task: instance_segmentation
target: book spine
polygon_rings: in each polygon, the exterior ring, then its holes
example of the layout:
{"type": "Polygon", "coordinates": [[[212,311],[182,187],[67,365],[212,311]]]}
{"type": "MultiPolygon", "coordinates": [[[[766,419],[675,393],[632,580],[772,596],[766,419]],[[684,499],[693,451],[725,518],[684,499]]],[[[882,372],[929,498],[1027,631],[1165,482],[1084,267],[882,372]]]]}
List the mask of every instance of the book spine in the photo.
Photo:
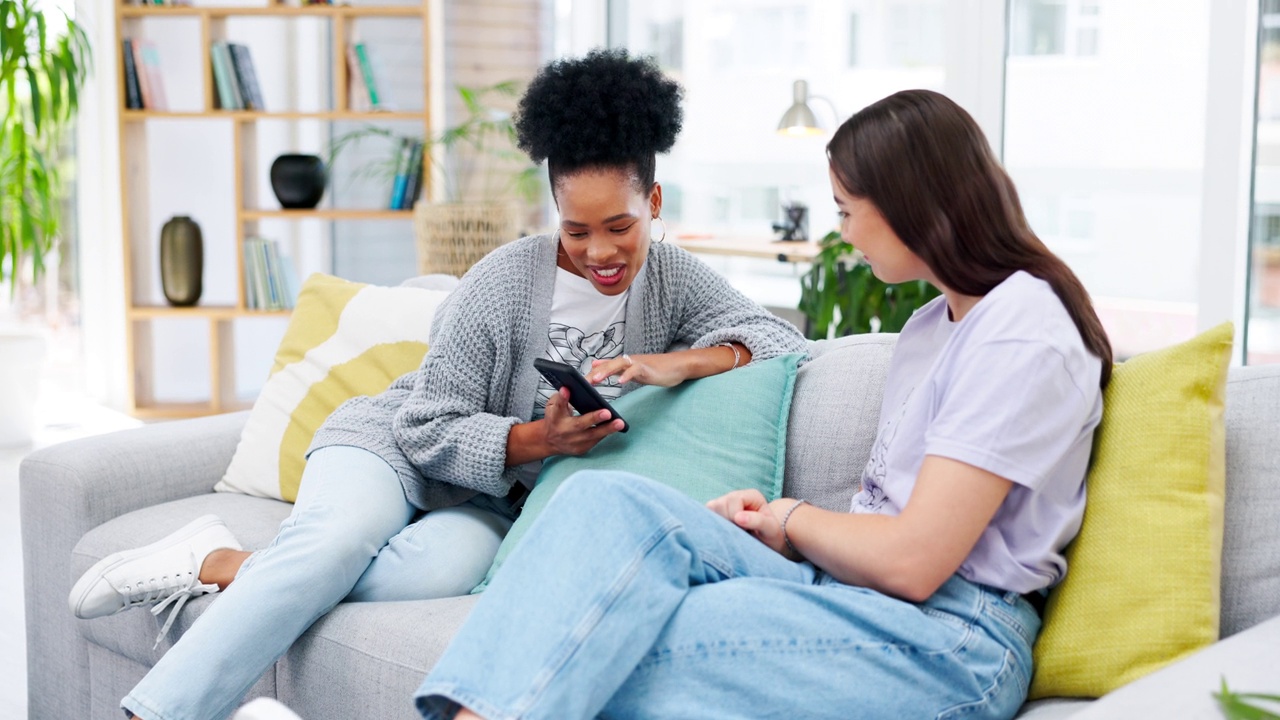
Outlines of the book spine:
{"type": "Polygon", "coordinates": [[[354,45],[366,89],[367,87],[370,104],[373,110],[381,109],[381,104],[373,74],[372,69],[364,43],[357,43],[354,45]]]}
{"type": "Polygon", "coordinates": [[[267,289],[267,309],[272,310],[282,309],[281,294],[278,284],[278,272],[276,268],[275,253],[275,240],[262,240],[261,245],[264,273],[267,289]]]}
{"type": "Polygon", "coordinates": [[[142,62],[141,73],[147,80],[154,103],[153,108],[164,112],[169,109],[162,76],[158,51],[154,43],[147,41],[141,41],[142,62]]]}
{"type": "Polygon", "coordinates": [[[219,43],[214,43],[211,47],[211,61],[219,107],[225,110],[236,110],[229,85],[228,68],[224,65],[224,61],[219,49],[219,43]]]}
{"type": "Polygon", "coordinates": [[[406,189],[399,209],[412,209],[421,191],[423,172],[424,144],[420,141],[414,141],[410,150],[410,160],[407,171],[406,189]]]}
{"type": "Polygon", "coordinates": [[[219,93],[223,103],[223,109],[234,110],[241,110],[245,108],[239,89],[232,63],[230,52],[225,42],[216,42],[211,46],[214,56],[215,74],[217,78],[219,93]]]}
{"type": "Polygon", "coordinates": [[[218,45],[220,54],[221,54],[234,104],[234,108],[242,110],[246,108],[245,101],[240,89],[237,79],[231,54],[228,43],[222,42],[218,45]]]}
{"type": "Polygon", "coordinates": [[[264,240],[255,237],[253,247],[255,270],[254,282],[258,299],[258,309],[271,310],[269,289],[265,261],[264,240]]]}
{"type": "Polygon", "coordinates": [[[134,39],[130,41],[133,58],[134,75],[137,79],[142,109],[155,109],[155,101],[150,88],[149,79],[145,70],[143,51],[141,40],[134,39]]]}
{"type": "Polygon", "coordinates": [[[260,299],[257,288],[256,253],[255,248],[256,240],[252,238],[246,238],[243,244],[244,264],[244,280],[246,308],[255,310],[260,308],[260,299]]]}
{"type": "Polygon", "coordinates": [[[348,45],[346,53],[348,66],[349,104],[351,110],[360,111],[366,111],[370,109],[368,90],[364,82],[363,75],[359,59],[353,45],[348,45]]]}
{"type": "Polygon", "coordinates": [[[229,43],[228,48],[241,93],[246,109],[261,111],[265,110],[260,88],[257,79],[250,52],[248,47],[240,44],[229,43]]]}
{"type": "Polygon", "coordinates": [[[402,138],[398,147],[391,196],[388,207],[393,210],[401,208],[407,184],[407,178],[410,150],[410,141],[406,138],[402,138]]]}
{"type": "Polygon", "coordinates": [[[123,69],[125,76],[125,85],[126,109],[142,109],[143,105],[133,50],[133,41],[127,38],[122,41],[123,61],[123,69]]]}

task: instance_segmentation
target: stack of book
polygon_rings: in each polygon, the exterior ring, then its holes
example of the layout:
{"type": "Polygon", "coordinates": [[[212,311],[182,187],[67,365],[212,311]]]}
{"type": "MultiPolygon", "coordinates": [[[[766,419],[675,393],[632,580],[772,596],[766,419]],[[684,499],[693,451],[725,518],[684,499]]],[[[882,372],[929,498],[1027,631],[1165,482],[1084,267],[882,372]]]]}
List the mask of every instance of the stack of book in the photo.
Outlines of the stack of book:
{"type": "Polygon", "coordinates": [[[347,60],[350,91],[350,105],[353,110],[361,111],[380,110],[385,109],[374,78],[365,43],[358,42],[347,46],[347,60]]]}
{"type": "Polygon", "coordinates": [[[249,309],[262,310],[277,310],[292,309],[295,305],[298,291],[295,273],[291,260],[280,253],[278,244],[275,240],[260,238],[247,238],[244,243],[244,265],[246,296],[246,305],[249,309]]]}
{"type": "Polygon", "coordinates": [[[241,110],[264,111],[265,106],[249,49],[241,44],[219,41],[212,44],[211,50],[216,96],[220,108],[228,110],[241,110]]]}
{"type": "Polygon", "coordinates": [[[130,109],[169,110],[160,69],[159,53],[151,41],[132,38],[124,38],[122,43],[123,65],[125,76],[125,91],[126,108],[130,109]]]}
{"type": "Polygon", "coordinates": [[[397,152],[392,190],[388,207],[394,210],[412,209],[422,190],[424,166],[424,143],[419,139],[401,138],[397,152]]]}

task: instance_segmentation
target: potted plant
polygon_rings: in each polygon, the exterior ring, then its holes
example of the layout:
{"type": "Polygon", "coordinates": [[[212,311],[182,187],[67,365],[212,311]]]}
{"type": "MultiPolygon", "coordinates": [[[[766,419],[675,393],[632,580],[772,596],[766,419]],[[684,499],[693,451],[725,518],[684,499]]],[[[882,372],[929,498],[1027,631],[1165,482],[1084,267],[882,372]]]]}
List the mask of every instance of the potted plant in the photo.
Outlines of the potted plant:
{"type": "MultiPolygon", "coordinates": [[[[8,299],[13,299],[20,284],[37,282],[45,272],[45,255],[52,251],[59,236],[62,205],[65,197],[61,179],[62,141],[73,120],[90,61],[89,42],[81,27],[60,12],[41,10],[35,0],[0,0],[0,235],[0,285],[8,285],[8,299]]],[[[42,334],[28,330],[0,330],[0,408],[0,445],[27,443],[31,439],[32,415],[45,346],[42,334]]]]}
{"type": "Polygon", "coordinates": [[[938,290],[922,280],[890,285],[879,280],[850,244],[844,241],[838,232],[832,231],[821,240],[821,249],[813,261],[811,269],[801,277],[802,292],[799,308],[806,318],[806,335],[811,339],[824,339],[858,333],[879,332],[899,332],[915,310],[940,294],[938,290]]]}
{"type": "MultiPolygon", "coordinates": [[[[533,203],[541,193],[541,174],[515,146],[515,127],[510,113],[493,108],[491,99],[517,96],[520,88],[514,80],[479,88],[456,86],[464,119],[429,140],[399,135],[384,128],[366,127],[347,134],[336,140],[330,153],[331,162],[347,147],[371,136],[381,136],[393,142],[422,143],[425,164],[435,170],[443,185],[443,202],[433,202],[425,196],[413,206],[420,273],[444,273],[459,276],[489,251],[517,237],[519,201],[533,203]]],[[[361,172],[387,178],[395,175],[394,161],[368,165],[361,172]]]]}

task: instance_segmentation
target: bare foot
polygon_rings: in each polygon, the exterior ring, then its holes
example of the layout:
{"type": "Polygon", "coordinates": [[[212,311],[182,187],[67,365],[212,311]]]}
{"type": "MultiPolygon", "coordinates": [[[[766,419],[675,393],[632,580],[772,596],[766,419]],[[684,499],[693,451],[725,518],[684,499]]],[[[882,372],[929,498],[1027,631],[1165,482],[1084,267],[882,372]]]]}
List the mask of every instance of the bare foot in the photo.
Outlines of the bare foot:
{"type": "Polygon", "coordinates": [[[234,550],[227,548],[211,551],[206,557],[199,572],[199,581],[204,584],[217,584],[222,591],[232,582],[243,563],[252,554],[247,551],[234,550]]]}
{"type": "Polygon", "coordinates": [[[480,716],[465,708],[462,708],[455,716],[455,720],[484,720],[480,716]]]}

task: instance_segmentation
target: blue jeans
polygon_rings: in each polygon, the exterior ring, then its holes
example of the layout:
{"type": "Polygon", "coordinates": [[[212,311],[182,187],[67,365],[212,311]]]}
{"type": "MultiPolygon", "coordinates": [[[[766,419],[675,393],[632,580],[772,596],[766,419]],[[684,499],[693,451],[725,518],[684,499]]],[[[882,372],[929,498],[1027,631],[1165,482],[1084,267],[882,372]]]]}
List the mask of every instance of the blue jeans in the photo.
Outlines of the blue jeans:
{"type": "Polygon", "coordinates": [[[512,520],[504,502],[483,496],[461,506],[429,512],[414,522],[417,510],[407,502],[399,479],[392,467],[373,453],[353,447],[337,446],[316,450],[307,463],[294,508],[271,544],[246,559],[235,579],[122,702],[122,706],[145,720],[202,720],[230,716],[250,687],[313,623],[342,601],[377,601],[423,599],[466,594],[482,580],[512,520]]]}
{"type": "Polygon", "coordinates": [[[789,561],[703,506],[656,482],[624,473],[582,472],[567,481],[497,575],[449,647],[418,690],[416,703],[424,718],[450,718],[460,704],[491,720],[551,718],[851,718],[1011,718],[1024,701],[1032,668],[1031,649],[1041,621],[1022,596],[952,577],[926,602],[914,605],[865,588],[841,584],[809,564],[789,561]]]}

